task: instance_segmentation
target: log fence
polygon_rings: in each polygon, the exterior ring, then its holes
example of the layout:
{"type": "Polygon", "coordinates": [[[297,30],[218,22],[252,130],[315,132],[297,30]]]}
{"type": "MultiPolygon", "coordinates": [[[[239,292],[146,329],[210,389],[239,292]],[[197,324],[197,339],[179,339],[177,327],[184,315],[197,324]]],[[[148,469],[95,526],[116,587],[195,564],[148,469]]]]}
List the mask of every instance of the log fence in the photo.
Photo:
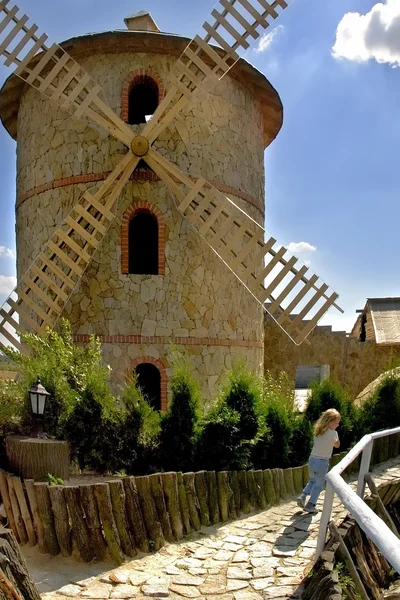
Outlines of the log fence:
{"type": "MultiPolygon", "coordinates": [[[[125,556],[132,557],[139,553],[159,550],[166,542],[177,541],[202,527],[232,520],[256,510],[263,510],[284,500],[290,495],[300,493],[309,476],[306,465],[293,468],[246,471],[204,471],[184,473],[167,472],[143,476],[129,476],[102,483],[76,485],[70,484],[53,486],[30,479],[23,480],[13,474],[0,470],[0,492],[10,528],[20,544],[38,545],[40,551],[52,555],[73,556],[86,562],[106,560],[121,565],[125,556]]],[[[377,441],[374,460],[381,462],[399,453],[400,436],[396,442],[377,441]]],[[[344,454],[333,456],[332,464],[337,464],[344,454]]],[[[351,468],[358,469],[354,463],[351,468]]]]}

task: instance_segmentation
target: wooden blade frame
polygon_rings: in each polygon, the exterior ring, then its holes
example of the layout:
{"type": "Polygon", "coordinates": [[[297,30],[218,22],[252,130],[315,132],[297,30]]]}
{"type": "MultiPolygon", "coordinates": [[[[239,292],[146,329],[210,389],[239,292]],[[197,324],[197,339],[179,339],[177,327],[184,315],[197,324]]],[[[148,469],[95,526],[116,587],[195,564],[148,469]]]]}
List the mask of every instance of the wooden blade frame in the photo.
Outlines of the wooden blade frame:
{"type": "Polygon", "coordinates": [[[149,165],[161,178],[169,184],[178,201],[177,208],[254,297],[298,346],[307,336],[331,305],[343,312],[335,303],[338,296],[335,292],[328,290],[328,286],[324,283],[284,247],[276,245],[276,240],[272,237],[264,242],[264,229],[232,201],[202,178],[194,182],[158,153],[152,150],[146,158],[149,165]],[[298,316],[291,316],[294,310],[299,310],[298,316]]]}
{"type": "Polygon", "coordinates": [[[272,21],[278,18],[280,12],[288,6],[287,0],[275,0],[271,2],[264,0],[220,0],[211,14],[214,19],[211,26],[207,21],[203,24],[204,32],[202,36],[197,35],[188,45],[174,66],[168,80],[170,85],[167,93],[142,133],[151,143],[155,140],[186,105],[192,101],[193,95],[198,89],[210,91],[233,66],[239,58],[238,50],[242,48],[246,50],[249,46],[249,38],[258,39],[260,30],[267,29],[272,21]],[[216,43],[220,48],[211,45],[216,43]]]}
{"type": "Polygon", "coordinates": [[[47,47],[45,43],[49,37],[45,34],[39,34],[37,24],[30,25],[26,15],[18,16],[19,11],[18,7],[8,8],[9,0],[0,0],[0,55],[4,60],[5,66],[16,66],[15,74],[53,101],[76,118],[80,119],[85,118],[98,124],[128,147],[134,137],[128,125],[119,118],[100,97],[101,88],[57,43],[47,47]]]}
{"type": "Polygon", "coordinates": [[[12,347],[20,351],[23,349],[19,335],[28,329],[37,333],[43,332],[46,326],[53,327],[108,229],[115,215],[113,211],[117,198],[140,159],[128,152],[110,174],[95,194],[85,192],[61,225],[56,230],[35,261],[21,279],[0,310],[0,335],[4,337],[12,347]]]}

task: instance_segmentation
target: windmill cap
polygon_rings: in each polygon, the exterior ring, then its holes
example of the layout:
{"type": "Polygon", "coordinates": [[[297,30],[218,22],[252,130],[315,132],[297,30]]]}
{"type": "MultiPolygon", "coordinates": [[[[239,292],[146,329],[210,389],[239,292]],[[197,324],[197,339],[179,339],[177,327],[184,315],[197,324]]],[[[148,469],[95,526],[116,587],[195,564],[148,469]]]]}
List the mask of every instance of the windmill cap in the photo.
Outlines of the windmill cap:
{"type": "Polygon", "coordinates": [[[149,12],[145,11],[140,11],[123,19],[128,29],[132,31],[148,31],[159,32],[160,30],[149,12]]]}

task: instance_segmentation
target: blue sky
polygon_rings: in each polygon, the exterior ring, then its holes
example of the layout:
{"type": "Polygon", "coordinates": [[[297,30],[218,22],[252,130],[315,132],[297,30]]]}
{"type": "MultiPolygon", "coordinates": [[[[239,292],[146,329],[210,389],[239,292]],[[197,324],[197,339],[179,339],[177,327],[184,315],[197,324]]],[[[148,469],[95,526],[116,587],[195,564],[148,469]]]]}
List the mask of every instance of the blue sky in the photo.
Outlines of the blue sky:
{"type": "MultiPolygon", "coordinates": [[[[399,234],[400,212],[400,68],[400,0],[388,0],[378,3],[374,0],[295,0],[269,30],[269,36],[256,41],[245,57],[266,75],[279,92],[284,106],[284,125],[278,137],[265,153],[266,177],[266,230],[295,251],[340,295],[339,303],[345,310],[344,316],[332,309],[322,322],[333,325],[335,329],[350,329],[356,318],[355,310],[363,306],[367,297],[400,296],[399,268],[400,256],[399,234]]],[[[214,0],[204,0],[200,3],[180,0],[119,0],[113,3],[108,0],[68,0],[61,2],[46,0],[19,0],[18,4],[49,36],[52,41],[60,41],[84,33],[124,28],[123,18],[140,10],[149,10],[161,30],[191,37],[198,32],[214,6],[214,0]]],[[[4,130],[0,128],[0,170],[2,213],[0,224],[0,300],[5,299],[15,276],[14,204],[15,200],[15,144],[4,130]]],[[[0,84],[9,72],[0,66],[0,84]]]]}

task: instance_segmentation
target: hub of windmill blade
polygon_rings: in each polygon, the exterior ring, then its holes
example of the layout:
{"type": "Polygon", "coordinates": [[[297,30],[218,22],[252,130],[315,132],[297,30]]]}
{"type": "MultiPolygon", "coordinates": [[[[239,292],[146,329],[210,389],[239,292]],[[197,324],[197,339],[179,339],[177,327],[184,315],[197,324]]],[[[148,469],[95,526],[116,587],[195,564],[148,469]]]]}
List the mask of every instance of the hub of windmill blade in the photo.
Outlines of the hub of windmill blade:
{"type": "Polygon", "coordinates": [[[131,145],[131,149],[134,155],[139,156],[137,157],[142,157],[148,152],[149,148],[150,147],[149,142],[146,137],[139,135],[132,140],[131,145]]]}

